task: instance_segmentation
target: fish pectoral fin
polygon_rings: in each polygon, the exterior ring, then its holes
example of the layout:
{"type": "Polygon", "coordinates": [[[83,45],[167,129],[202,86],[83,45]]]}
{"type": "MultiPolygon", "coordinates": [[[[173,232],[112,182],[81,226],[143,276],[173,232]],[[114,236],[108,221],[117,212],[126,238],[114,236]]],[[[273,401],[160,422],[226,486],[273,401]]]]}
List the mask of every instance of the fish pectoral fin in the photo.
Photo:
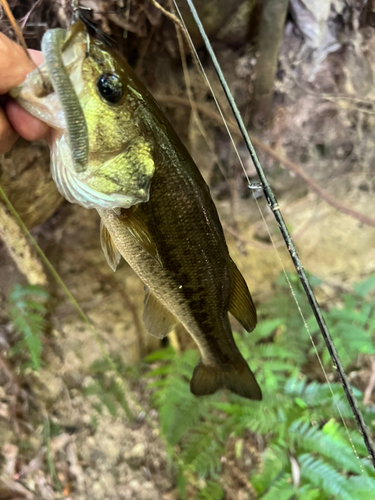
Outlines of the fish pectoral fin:
{"type": "Polygon", "coordinates": [[[133,236],[137,240],[144,250],[150,254],[160,265],[162,265],[160,259],[155,243],[151,234],[144,221],[142,220],[134,209],[123,209],[120,219],[128,229],[133,236]]]}
{"type": "Polygon", "coordinates": [[[234,263],[232,263],[233,281],[231,292],[231,296],[229,308],[229,312],[237,319],[244,329],[250,332],[254,329],[257,323],[257,316],[255,307],[246,283],[242,275],[234,263]]]}
{"type": "Polygon", "coordinates": [[[115,272],[118,265],[121,259],[121,255],[113,241],[109,232],[102,220],[101,219],[100,230],[100,238],[101,246],[108,264],[109,264],[110,268],[115,272]]]}
{"type": "Polygon", "coordinates": [[[160,339],[162,339],[168,335],[175,327],[178,323],[178,321],[173,314],[168,311],[168,310],[146,286],[146,294],[144,304],[143,320],[146,328],[152,335],[160,339]]]}
{"type": "Polygon", "coordinates": [[[223,367],[219,365],[205,365],[201,360],[197,365],[194,370],[190,385],[191,393],[197,396],[212,394],[220,389],[225,388],[245,398],[258,401],[262,399],[262,395],[261,390],[254,376],[245,360],[241,359],[237,362],[223,367]]]}

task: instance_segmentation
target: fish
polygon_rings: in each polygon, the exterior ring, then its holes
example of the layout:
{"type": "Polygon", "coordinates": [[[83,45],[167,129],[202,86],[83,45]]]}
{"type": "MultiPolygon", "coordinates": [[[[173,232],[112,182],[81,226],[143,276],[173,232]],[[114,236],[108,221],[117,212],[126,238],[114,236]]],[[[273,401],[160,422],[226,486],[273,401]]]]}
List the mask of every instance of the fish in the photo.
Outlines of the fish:
{"type": "Polygon", "coordinates": [[[51,152],[51,173],[60,194],[71,203],[76,203],[89,209],[99,206],[111,209],[118,207],[129,207],[149,200],[150,184],[155,168],[152,152],[152,144],[140,132],[130,113],[126,104],[133,95],[131,86],[122,87],[122,81],[126,79],[120,60],[111,56],[96,43],[92,44],[84,24],[78,20],[67,30],[58,28],[46,31],[42,41],[42,52],[46,60],[39,68],[28,75],[22,85],[11,90],[10,95],[26,110],[50,126],[52,130],[46,138],[51,152]],[[62,47],[62,54],[54,53],[62,47]],[[72,87],[69,78],[75,83],[72,87]]]}
{"type": "Polygon", "coordinates": [[[153,97],[122,56],[108,48],[103,42],[89,37],[82,22],[77,20],[65,35],[67,41],[62,48],[62,60],[80,104],[87,125],[88,143],[87,155],[79,169],[75,167],[64,111],[45,66],[30,74],[22,85],[11,93],[21,106],[53,127],[49,141],[51,149],[51,169],[60,192],[70,201],[98,211],[101,220],[100,241],[108,263],[115,271],[122,255],[145,285],[143,320],[147,331],[162,340],[180,323],[194,339],[200,352],[200,359],[192,374],[190,389],[195,396],[205,396],[224,388],[250,400],[262,400],[262,393],[254,375],[235,343],[228,314],[232,314],[247,332],[253,331],[257,322],[256,309],[244,278],[230,256],[219,217],[208,187],[194,161],[153,97]],[[142,196],[139,179],[143,174],[147,186],[142,196]]]}

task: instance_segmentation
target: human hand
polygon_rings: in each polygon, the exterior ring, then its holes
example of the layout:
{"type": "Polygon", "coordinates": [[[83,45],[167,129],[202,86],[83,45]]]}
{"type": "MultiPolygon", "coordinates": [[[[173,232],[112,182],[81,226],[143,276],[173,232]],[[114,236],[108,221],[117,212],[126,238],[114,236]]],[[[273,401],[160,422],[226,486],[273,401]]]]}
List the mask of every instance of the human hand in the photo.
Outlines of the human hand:
{"type": "MultiPolygon", "coordinates": [[[[13,42],[4,35],[0,34],[0,154],[9,151],[17,139],[19,135],[28,141],[38,140],[44,137],[50,128],[47,125],[31,115],[20,107],[15,101],[7,97],[1,97],[7,93],[12,88],[22,83],[25,79],[26,75],[35,69],[34,65],[26,55],[22,47],[13,42]]],[[[43,57],[41,52],[33,50],[29,50],[32,59],[37,66],[43,62],[43,57]]]]}

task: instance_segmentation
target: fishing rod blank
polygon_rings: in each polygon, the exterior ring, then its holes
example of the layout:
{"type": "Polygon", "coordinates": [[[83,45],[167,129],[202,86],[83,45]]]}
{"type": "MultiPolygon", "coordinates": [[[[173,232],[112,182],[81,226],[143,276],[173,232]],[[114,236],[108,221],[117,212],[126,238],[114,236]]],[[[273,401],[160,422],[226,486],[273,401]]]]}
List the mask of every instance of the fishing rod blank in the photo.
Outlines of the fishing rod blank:
{"type": "Polygon", "coordinates": [[[374,467],[375,469],[375,449],[351,386],[346,375],[328,328],[326,324],[320,308],[306,274],[282,215],[275,196],[269,183],[252,144],[243,121],[212,47],[201,22],[192,0],[186,0],[188,4],[194,19],[214,66],[216,72],[238,125],[262,185],[263,191],[276,220],[292,260],[301,282],[325,342],[335,368],[339,374],[343,388],[352,411],[374,467]]]}

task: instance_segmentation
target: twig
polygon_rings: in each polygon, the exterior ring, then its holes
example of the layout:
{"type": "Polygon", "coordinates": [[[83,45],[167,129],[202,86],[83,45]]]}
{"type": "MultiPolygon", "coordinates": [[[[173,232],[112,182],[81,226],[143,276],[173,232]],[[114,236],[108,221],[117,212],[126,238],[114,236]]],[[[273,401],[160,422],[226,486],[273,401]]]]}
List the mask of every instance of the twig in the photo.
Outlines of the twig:
{"type": "MultiPolygon", "coordinates": [[[[354,210],[341,203],[332,196],[314,180],[299,166],[287,158],[280,155],[253,135],[249,135],[252,142],[261,150],[276,160],[282,165],[305,181],[310,188],[330,205],[342,213],[362,223],[371,227],[375,227],[375,219],[354,210]]],[[[156,99],[161,102],[168,104],[173,103],[191,107],[188,99],[176,96],[157,95],[156,99]]],[[[196,108],[207,116],[215,120],[221,126],[223,126],[222,120],[219,114],[215,111],[202,104],[196,103],[196,108]]],[[[228,120],[228,125],[232,133],[242,137],[234,121],[228,120]]]]}
{"type": "Polygon", "coordinates": [[[151,3],[167,17],[175,23],[180,28],[183,33],[185,33],[184,27],[181,21],[173,14],[165,9],[155,0],[147,0],[151,3]]]}
{"type": "MultiPolygon", "coordinates": [[[[234,226],[236,226],[235,215],[235,201],[236,191],[230,179],[228,179],[223,165],[220,159],[214,150],[214,146],[210,140],[203,124],[201,120],[198,112],[196,99],[195,99],[193,94],[189,72],[186,61],[186,58],[183,41],[180,27],[176,24],[175,26],[178,43],[186,88],[192,114],[200,132],[206,143],[225,181],[229,187],[230,193],[230,209],[232,222],[234,226]]],[[[170,0],[170,7],[173,12],[173,5],[172,0],[170,0]]],[[[183,30],[182,34],[186,35],[185,30],[183,30]]]]}
{"type": "MultiPolygon", "coordinates": [[[[28,51],[27,46],[22,33],[18,26],[18,25],[15,19],[7,1],[8,0],[0,0],[1,4],[3,7],[4,11],[12,26],[18,39],[24,50],[28,58],[33,62],[31,57],[28,51]]],[[[34,62],[33,64],[36,66],[34,62]]]]}
{"type": "Polygon", "coordinates": [[[193,43],[189,37],[183,24],[180,19],[179,19],[172,13],[163,8],[156,0],[147,0],[151,3],[175,24],[181,31],[183,34],[188,46],[194,62],[197,68],[199,68],[199,62],[195,53],[195,49],[194,48],[193,43]]]}
{"type": "Polygon", "coordinates": [[[142,324],[137,310],[135,306],[131,300],[126,289],[126,284],[123,286],[118,286],[117,291],[123,299],[127,307],[130,311],[133,317],[133,320],[135,324],[137,332],[138,341],[139,359],[141,360],[144,355],[144,351],[143,332],[142,324]]]}
{"type": "Polygon", "coordinates": [[[7,247],[8,251],[20,272],[26,277],[30,284],[34,285],[47,286],[47,277],[41,264],[35,252],[24,233],[13,216],[2,202],[0,200],[0,238],[2,238],[7,247]]]}
{"type": "MultiPolygon", "coordinates": [[[[276,247],[277,248],[282,247],[285,243],[282,241],[276,242],[273,244],[261,243],[255,240],[250,240],[243,237],[239,234],[232,228],[226,224],[222,224],[225,231],[229,232],[231,234],[239,241],[243,243],[248,244],[253,247],[264,250],[272,250],[276,247]]],[[[307,221],[292,234],[295,241],[304,234],[310,225],[316,214],[313,214],[307,221]]]]}
{"type": "Polygon", "coordinates": [[[370,404],[370,402],[371,396],[375,386],[375,357],[371,357],[371,375],[367,386],[365,390],[364,395],[363,404],[366,405],[370,404]]]}

